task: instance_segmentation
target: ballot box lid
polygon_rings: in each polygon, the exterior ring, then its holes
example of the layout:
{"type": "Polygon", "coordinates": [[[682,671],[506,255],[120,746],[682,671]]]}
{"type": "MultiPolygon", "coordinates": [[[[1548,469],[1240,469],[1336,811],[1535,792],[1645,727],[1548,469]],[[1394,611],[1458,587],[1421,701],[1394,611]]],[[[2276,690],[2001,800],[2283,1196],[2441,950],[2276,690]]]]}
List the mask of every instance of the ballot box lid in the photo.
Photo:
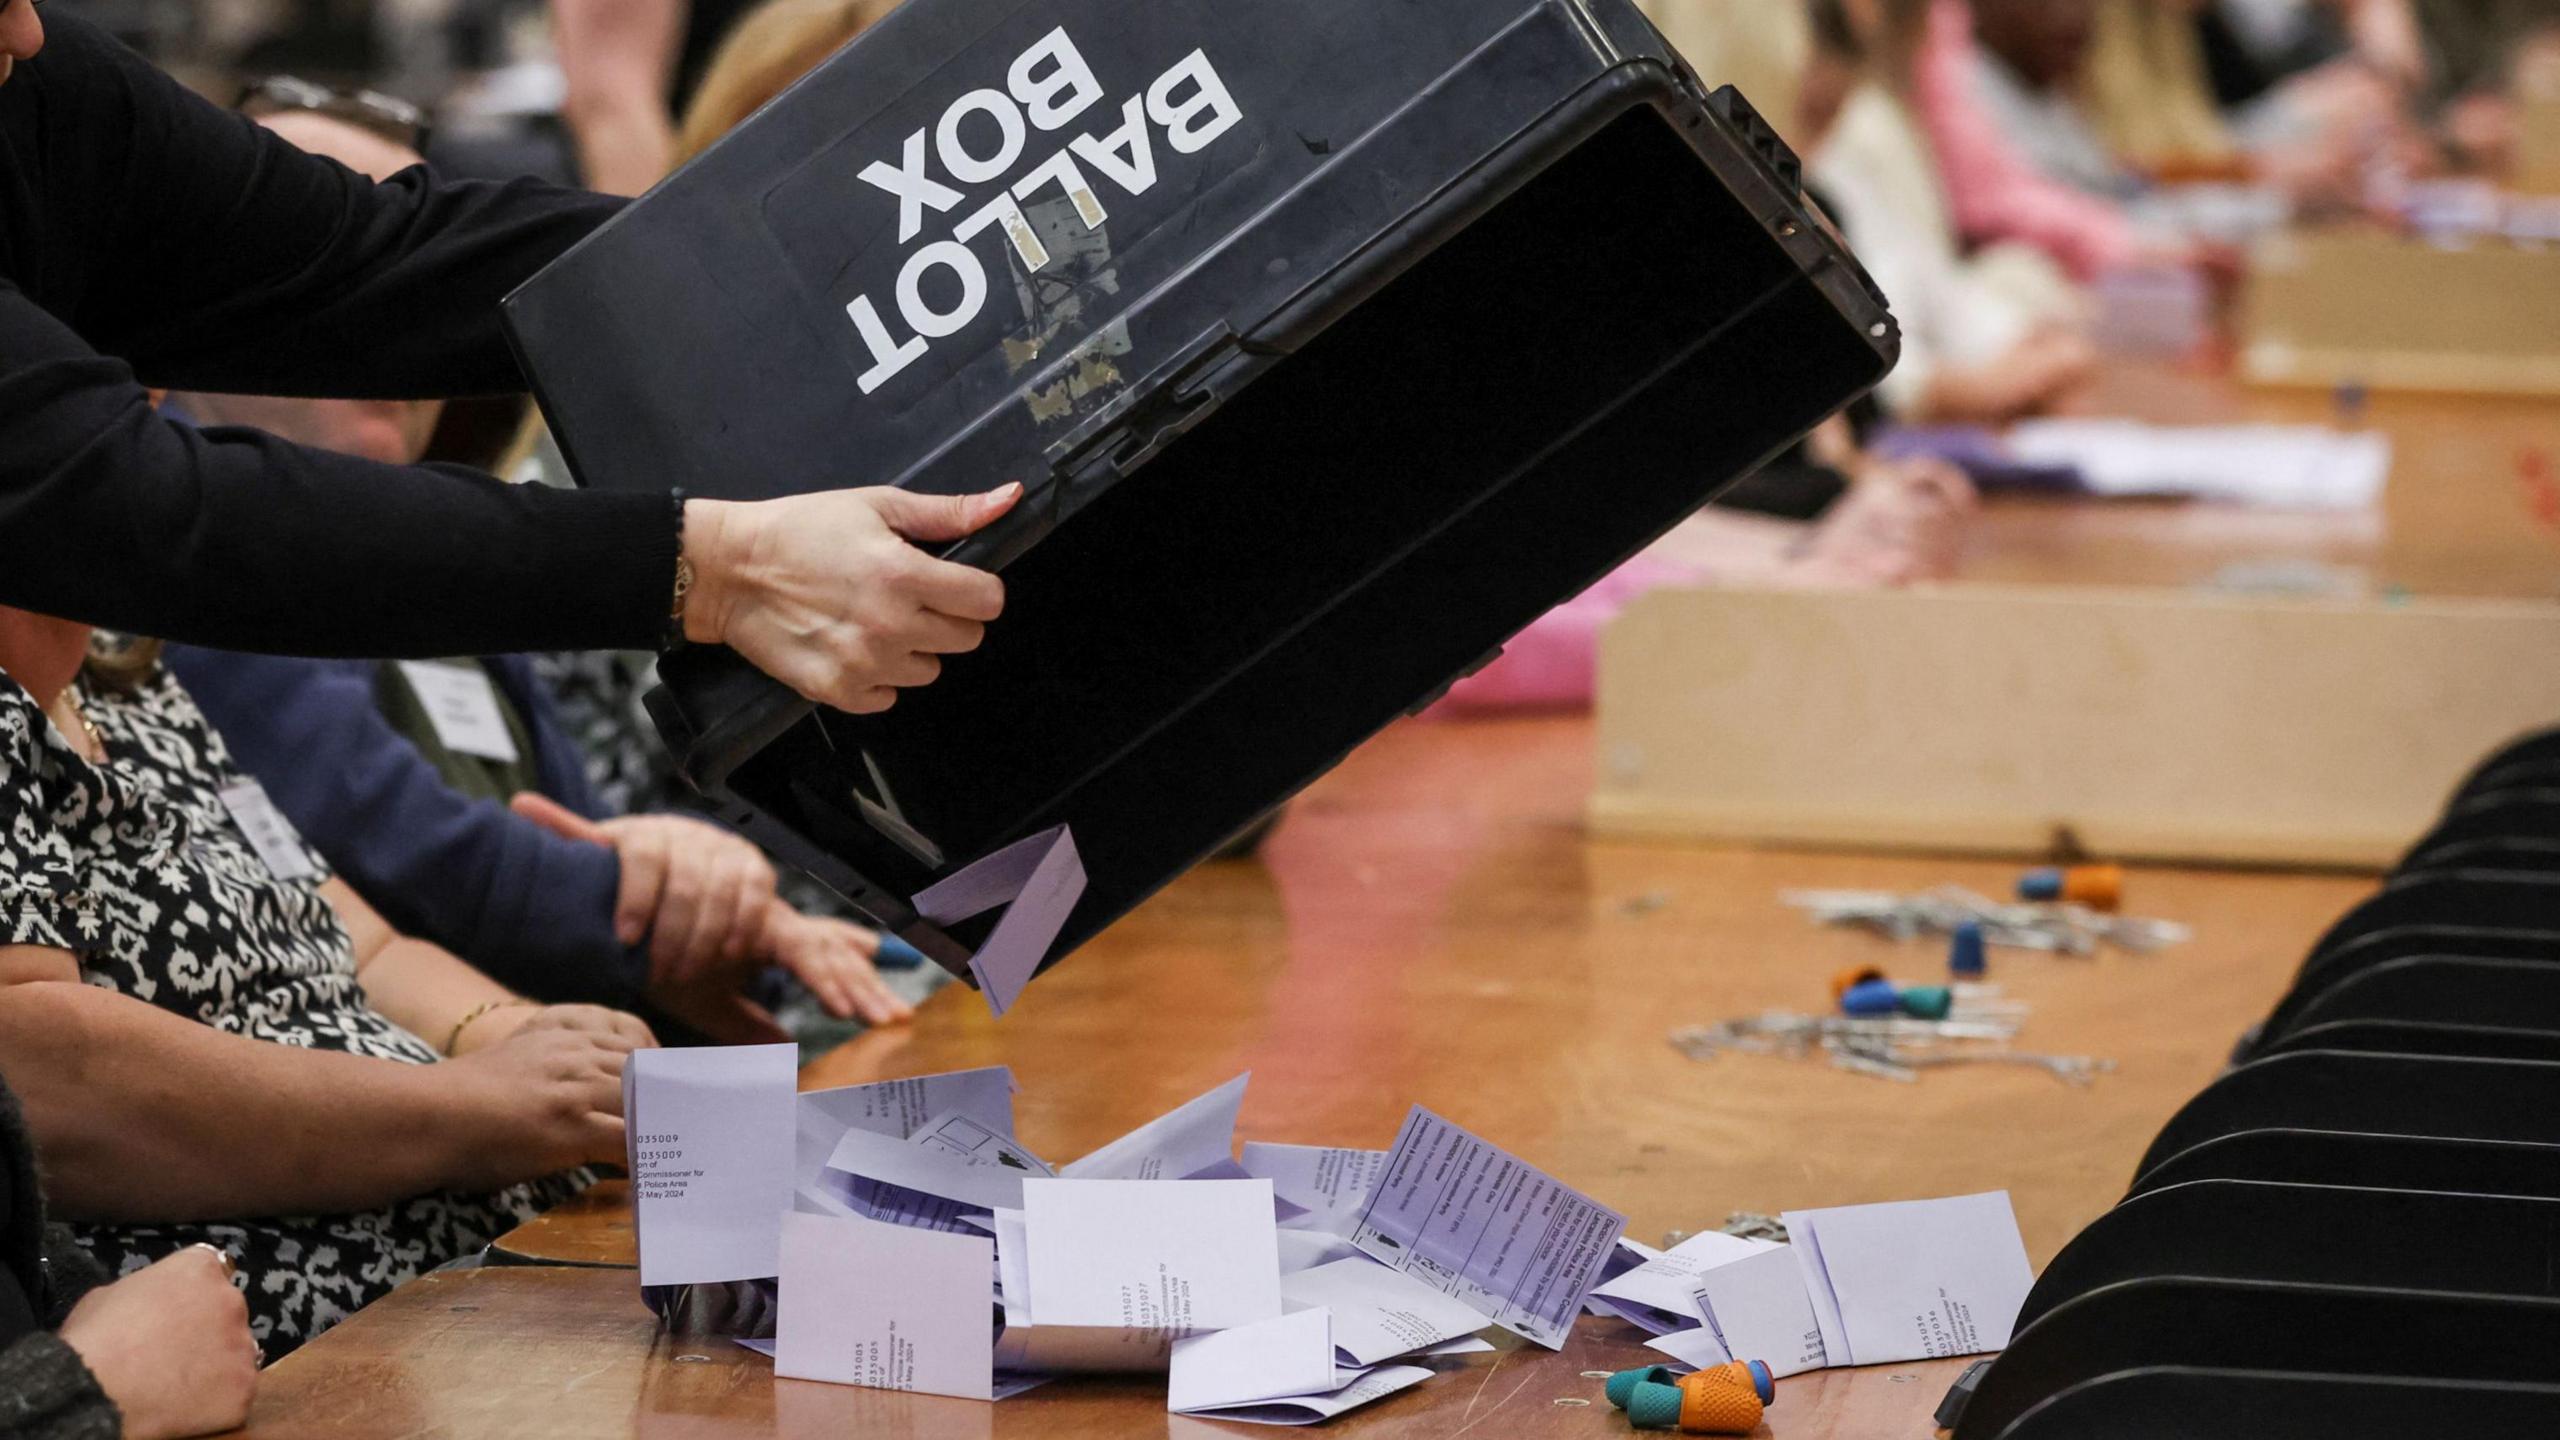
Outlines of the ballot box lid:
{"type": "Polygon", "coordinates": [[[955,969],[986,930],[923,921],[913,896],[996,849],[1062,824],[1073,830],[1089,882],[1053,953],[1064,953],[1687,515],[1882,377],[1899,347],[1886,302],[1802,192],[1798,161],[1739,94],[1708,90],[1627,0],[1301,0],[1266,6],[1196,0],[911,0],[508,298],[507,325],[580,482],[741,500],[881,483],[948,494],[1023,482],[1018,510],[948,553],[1006,577],[1009,608],[984,645],[882,716],[813,711],[715,655],[679,652],[652,707],[685,768],[735,820],[955,969]]]}

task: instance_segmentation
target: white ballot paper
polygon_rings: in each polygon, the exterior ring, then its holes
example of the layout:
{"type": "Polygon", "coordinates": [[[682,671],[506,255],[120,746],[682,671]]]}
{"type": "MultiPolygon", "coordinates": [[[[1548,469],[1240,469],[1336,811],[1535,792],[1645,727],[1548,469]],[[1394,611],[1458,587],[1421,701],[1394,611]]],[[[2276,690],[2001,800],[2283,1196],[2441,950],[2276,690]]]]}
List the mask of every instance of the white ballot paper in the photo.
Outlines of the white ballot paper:
{"type": "Polygon", "coordinates": [[[1247,1174],[1271,1180],[1279,1197],[1309,1213],[1290,1222],[1304,1228],[1348,1231],[1379,1174],[1383,1171],[1388,1152],[1377,1150],[1249,1142],[1243,1148],[1241,1167],[1247,1174]]]}
{"type": "Polygon", "coordinates": [[[1006,1327],[1012,1328],[1030,1327],[1027,1233],[1023,1214],[1020,1210],[999,1209],[992,1212],[991,1224],[997,1250],[996,1261],[998,1298],[1004,1309],[1006,1327]]]}
{"type": "MultiPolygon", "coordinates": [[[[1665,1356],[1686,1371],[1704,1370],[1726,1364],[1735,1358],[1714,1329],[1702,1326],[1655,1337],[1645,1342],[1646,1348],[1665,1356]]],[[[1774,1362],[1770,1362],[1773,1376],[1777,1374],[1774,1362]]]]}
{"type": "Polygon", "coordinates": [[[1013,1131],[1013,1096],[1018,1088],[1009,1067],[997,1066],[808,1092],[796,1096],[795,1196],[804,1208],[837,1215],[850,1212],[820,1184],[821,1173],[844,1133],[857,1129],[903,1140],[937,1117],[958,1113],[1010,1137],[1013,1131]]]}
{"type": "Polygon", "coordinates": [[[1486,1318],[1461,1301],[1403,1273],[1361,1256],[1282,1277],[1282,1294],[1288,1306],[1329,1309],[1334,1342],[1346,1366],[1367,1366],[1428,1349],[1484,1328],[1486,1318]]]}
{"type": "Polygon", "coordinates": [[[966,1223],[966,1212],[1021,1208],[1021,1186],[1026,1175],[1047,1173],[1045,1166],[975,1122],[962,1120],[946,1129],[931,1128],[905,1140],[861,1130],[848,1130],[839,1140],[818,1182],[821,1193],[849,1212],[888,1224],[953,1233],[978,1229],[966,1223]],[[1000,1152],[1016,1156],[1012,1165],[978,1157],[1000,1152]]]}
{"type": "MultiPolygon", "coordinates": [[[[1183,1177],[1192,1180],[1238,1180],[1264,1178],[1254,1175],[1233,1159],[1223,1159],[1183,1177]]],[[[1296,1204],[1275,1190],[1274,1201],[1275,1223],[1283,1225],[1302,1220],[1310,1213],[1305,1207],[1296,1204]]]]}
{"type": "Polygon", "coordinates": [[[792,1096],[796,1085],[797,1046],[785,1045],[636,1050],[623,1072],[627,1167],[631,1176],[640,1284],[645,1287],[760,1279],[779,1274],[781,1217],[792,1208],[793,1160],[792,1096]]]}
{"type": "Polygon", "coordinates": [[[1250,1071],[1061,1168],[1062,1177],[1081,1180],[1180,1180],[1231,1160],[1235,1127],[1250,1071]]]}
{"type": "Polygon", "coordinates": [[[1178,1413],[1214,1406],[1248,1404],[1310,1394],[1322,1394],[1339,1388],[1330,1313],[1320,1308],[1285,1314],[1272,1320],[1177,1340],[1171,1351],[1167,1408],[1178,1413]]]}
{"type": "Polygon", "coordinates": [[[1267,1181],[1077,1181],[1034,1178],[1022,1184],[1025,1303],[1016,1306],[1008,1284],[1008,1310],[1027,1312],[1028,1329],[1007,1328],[999,1357],[1008,1370],[1158,1370],[1166,1367],[1174,1339],[1276,1319],[1282,1312],[1270,1186],[1267,1181]]]}
{"type": "Polygon", "coordinates": [[[1659,1336],[1705,1323],[1694,1296],[1698,1277],[1715,1268],[1779,1247],[1770,1243],[1705,1231],[1601,1284],[1592,1292],[1591,1305],[1659,1336]]]}
{"type": "Polygon", "coordinates": [[[2227,503],[2289,509],[2358,510],[2373,507],[2383,493],[2392,467],[2392,444],[2386,435],[2295,425],[2171,426],[2119,419],[2051,419],[2025,422],[2014,427],[2006,441],[2011,455],[2029,464],[2071,466],[2079,470],[2089,493],[2106,497],[2186,496],[2227,503]]]}
{"type": "Polygon", "coordinates": [[[1275,1238],[1279,1252],[1281,1272],[1285,1276],[1345,1259],[1366,1257],[1343,1235],[1327,1229],[1304,1229],[1283,1225],[1276,1231],[1275,1238]]]}
{"type": "Polygon", "coordinates": [[[985,1288],[993,1260],[993,1242],[982,1236],[931,1234],[853,1218],[792,1214],[783,1217],[779,1313],[774,1355],[776,1376],[988,1400],[993,1399],[993,1323],[985,1288]]]}
{"type": "Polygon", "coordinates": [[[1779,1378],[1823,1367],[1830,1363],[1799,1262],[1789,1246],[1774,1246],[1698,1275],[1694,1299],[1725,1354],[1711,1364],[1730,1358],[1764,1361],[1779,1378]]]}
{"type": "Polygon", "coordinates": [[[1396,1365],[1361,1372],[1341,1388],[1326,1393],[1238,1405],[1200,1407],[1185,1413],[1222,1421],[1277,1425],[1313,1425],[1389,1396],[1430,1378],[1434,1372],[1420,1366],[1396,1365]]]}
{"type": "Polygon", "coordinates": [[[1667,1252],[1622,1234],[1602,1266],[1593,1296],[1585,1298],[1585,1308],[1592,1316],[1617,1317],[1619,1312],[1596,1299],[1597,1289],[1640,1265],[1660,1258],[1667,1252]]]}
{"type": "Polygon", "coordinates": [[[1833,1365],[1864,1365],[1976,1354],[2005,1348],[2034,1278],[2006,1191],[1962,1197],[1789,1212],[1783,1216],[1827,1355],[1833,1365]]]}
{"type": "Polygon", "coordinates": [[[1561,1349],[1586,1297],[1624,1228],[1625,1217],[1417,1105],[1411,1110],[1351,1237],[1361,1251],[1466,1303],[1496,1323],[1550,1349],[1561,1349]]]}
{"type": "Polygon", "coordinates": [[[1053,1177],[1052,1169],[1009,1135],[958,1111],[936,1116],[908,1137],[908,1143],[961,1158],[970,1164],[1001,1166],[1029,1176],[1053,1177]]]}

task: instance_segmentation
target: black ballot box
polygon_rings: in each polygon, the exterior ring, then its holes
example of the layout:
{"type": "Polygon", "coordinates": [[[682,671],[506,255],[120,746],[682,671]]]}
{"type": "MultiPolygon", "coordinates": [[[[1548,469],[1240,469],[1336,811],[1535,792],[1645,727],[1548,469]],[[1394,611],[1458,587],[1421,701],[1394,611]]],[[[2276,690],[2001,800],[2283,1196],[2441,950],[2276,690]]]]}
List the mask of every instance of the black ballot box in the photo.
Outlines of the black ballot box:
{"type": "Polygon", "coordinates": [[[880,716],[815,711],[720,652],[678,651],[651,708],[688,773],[732,820],[955,969],[987,926],[927,923],[912,897],[1006,844],[1068,825],[1088,878],[1050,958],[1072,949],[1742,476],[1877,382],[1898,353],[1886,302],[1802,194],[1798,161],[1736,92],[1708,90],[1626,0],[912,0],[510,297],[506,318],[550,422],[581,484],[743,499],[874,484],[953,494],[1024,482],[1017,512],[948,553],[1002,573],[1009,601],[983,647],[880,716]]]}

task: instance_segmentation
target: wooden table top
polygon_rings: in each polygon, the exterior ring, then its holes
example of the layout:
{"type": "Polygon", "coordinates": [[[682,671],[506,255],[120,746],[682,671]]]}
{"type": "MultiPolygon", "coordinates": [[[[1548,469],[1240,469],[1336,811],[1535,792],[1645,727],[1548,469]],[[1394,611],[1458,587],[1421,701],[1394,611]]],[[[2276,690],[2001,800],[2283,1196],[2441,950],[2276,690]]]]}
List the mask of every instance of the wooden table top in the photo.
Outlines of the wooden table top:
{"type": "MultiPolygon", "coordinates": [[[[1590,783],[1589,726],[1581,718],[1405,723],[1304,795],[1258,861],[1212,865],[1185,877],[1033,987],[1003,1023],[959,988],[929,1001],[913,1025],[864,1035],[803,1072],[809,1088],[1001,1063],[1017,1070],[1021,1137],[1053,1162],[1070,1159],[1245,1069],[1253,1072],[1241,1138],[1382,1147],[1410,1103],[1425,1103],[1627,1212],[1637,1238],[1713,1227],[1733,1213],[2009,1189],[2038,1265],[2117,1198],[2159,1126],[2217,1072],[2239,1032],[2274,1002],[2312,940],[2372,882],[2346,875],[2141,870],[2128,886],[2129,909],[2191,923],[2197,939],[2161,955],[2072,960],[1995,951],[1993,979],[2035,1006],[2022,1046],[2112,1058],[2121,1068],[2083,1091],[2027,1069],[1953,1069],[1906,1087],[1776,1057],[1690,1062],[1666,1042],[1671,1028],[1775,1008],[1820,1010],[1837,969],[1872,962],[1914,981],[1943,973],[1939,951],[1811,927],[1777,898],[1789,888],[2008,887],[2010,867],[1972,861],[1589,843],[1579,821],[1590,783]]],[[[1208,1436],[1237,1430],[1164,1414],[1159,1384],[1077,1381],[996,1406],[775,1380],[759,1356],[658,1336],[626,1270],[632,1258],[626,1198],[617,1184],[514,1232],[497,1249],[532,1266],[433,1277],[371,1308],[270,1371],[251,1431],[258,1437],[907,1435],[1208,1436]]],[[[2204,506],[2001,502],[1990,507],[1968,574],[1991,580],[2186,585],[2239,560],[2313,559],[2432,594],[2542,596],[2560,589],[2560,546],[2516,478],[2521,449],[2560,450],[2560,407],[2541,402],[2373,396],[2368,416],[2397,442],[2396,473],[2381,517],[2261,514],[2204,506]]],[[[1588,1319],[1562,1355],[1519,1346],[1446,1364],[1452,1373],[1333,1425],[1362,1434],[1605,1435],[1625,1432],[1583,1371],[1643,1362],[1626,1327],[1588,1319]]],[[[1794,1439],[1920,1435],[1956,1365],[1830,1371],[1784,1381],[1769,1431],[1794,1439]]],[[[2250,392],[2166,372],[2126,370],[2111,378],[2101,408],[2167,421],[2333,420],[2326,396],[2250,392]]]]}
{"type": "Polygon", "coordinates": [[[2372,393],[2352,420],[2328,392],[2249,388],[2222,377],[2134,364],[2112,367],[2084,407],[2091,413],[2181,424],[2299,423],[2382,430],[2394,444],[2392,477],[2378,512],[2314,513],[2175,502],[2116,502],[2002,497],[1988,505],[1964,564],[1966,580],[2152,586],[2192,586],[2235,564],[2270,560],[2311,561],[2361,575],[2375,592],[2397,588],[2428,596],[2553,598],[2560,590],[2560,518],[2543,510],[2520,471],[2520,459],[2537,452],[2560,485],[2560,402],[2548,398],[2372,393]]]}
{"type": "MultiPolygon", "coordinates": [[[[1364,749],[1298,803],[1259,861],[1204,866],[1033,985],[1010,1018],[993,1022],[973,993],[947,989],[910,1026],[866,1035],[807,1069],[804,1086],[835,1085],[1003,1062],[1017,1070],[1021,1137],[1062,1162],[1248,1068],[1243,1138],[1381,1147],[1411,1102],[1428,1104],[1629,1213],[1638,1238],[1717,1226],[1729,1213],[2010,1189],[2038,1264],[2117,1198],[2158,1126],[2215,1073],[2241,1028],[2271,1005],[2318,931],[2371,887],[2361,877],[2144,870],[2129,885],[2131,908],[2194,924],[2196,941],[2158,956],[2072,960],[1995,951],[1993,978],[2037,1006],[2023,1041],[2034,1049],[2105,1055],[2123,1068],[2083,1091],[2027,1069],[1952,1070],[1905,1087],[1776,1057],[1690,1062],[1667,1043],[1672,1027],[1777,1008],[1820,1009],[1835,969],[1874,962],[1914,980],[1943,972],[1938,950],[1812,927],[1777,898],[1786,887],[2008,886],[2014,871],[1992,863],[1587,843],[1577,820],[1589,777],[1588,724],[1578,719],[1406,723],[1364,749]]],[[[284,1364],[259,1404],[261,1436],[344,1413],[339,1391],[399,1391],[412,1404],[483,1405],[469,1376],[505,1368],[539,1399],[581,1374],[581,1402],[535,1404],[521,1434],[688,1435],[731,1424],[758,1434],[789,1412],[898,1420],[897,1434],[1152,1434],[1163,1402],[1152,1386],[1077,1385],[988,1409],[765,1380],[754,1357],[716,1357],[716,1378],[672,1370],[627,1273],[512,1271],[466,1325],[404,1300],[374,1307],[284,1364]]],[[[1772,1430],[1793,1436],[1925,1434],[1947,1374],[1887,1367],[1788,1380],[1772,1430]]],[[[1538,1422],[1508,1415],[1499,1434],[1603,1434],[1623,1421],[1555,1405],[1581,1370],[1642,1362],[1632,1332],[1593,1320],[1565,1358],[1511,1353],[1489,1392],[1543,1397],[1538,1422]]],[[[608,1198],[535,1222],[502,1243],[520,1259],[628,1263],[627,1216],[608,1198]]],[[[1398,1435],[1405,1424],[1445,1429],[1468,1384],[1445,1378],[1334,1427],[1398,1435]]]]}
{"type": "MultiPolygon", "coordinates": [[[[251,1433],[263,1440],[343,1440],[351,1435],[541,1440],[867,1440],[890,1436],[961,1440],[1139,1440],[1222,1440],[1271,1431],[1166,1414],[1161,1379],[1063,1380],[999,1405],[773,1378],[769,1360],[722,1341],[670,1340],[631,1295],[628,1275],[591,1269],[511,1268],[433,1275],[405,1288],[266,1372],[251,1433]]],[[[1630,1433],[1587,1372],[1648,1363],[1623,1327],[1586,1319],[1565,1351],[1552,1353],[1506,1340],[1497,1352],[1430,1362],[1436,1377],[1332,1424],[1367,1437],[1477,1437],[1481,1440],[1551,1440],[1630,1433]]],[[[1960,1361],[1808,1375],[1785,1381],[1768,1432],[1794,1440],[1870,1440],[1913,1432],[1906,1417],[1932,1407],[1961,1368],[1960,1361]]]]}

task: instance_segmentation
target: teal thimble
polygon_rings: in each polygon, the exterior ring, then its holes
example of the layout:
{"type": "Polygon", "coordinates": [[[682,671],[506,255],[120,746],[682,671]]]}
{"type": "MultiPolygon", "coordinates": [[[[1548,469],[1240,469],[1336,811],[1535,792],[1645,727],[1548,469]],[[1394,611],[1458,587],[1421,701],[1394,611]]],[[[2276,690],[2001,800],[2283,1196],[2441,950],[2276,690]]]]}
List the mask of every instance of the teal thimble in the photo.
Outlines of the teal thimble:
{"type": "Polygon", "coordinates": [[[1627,1416],[1633,1427],[1640,1429],[1676,1429],[1679,1424],[1683,1402],[1683,1392],[1676,1384],[1643,1382],[1632,1387],[1626,1409],[1627,1416]]]}
{"type": "Polygon", "coordinates": [[[1619,1371],[1607,1380],[1605,1390],[1610,1403],[1616,1408],[1625,1409],[1635,1387],[1641,1383],[1670,1384],[1675,1378],[1672,1370],[1663,1364],[1619,1371]]]}

